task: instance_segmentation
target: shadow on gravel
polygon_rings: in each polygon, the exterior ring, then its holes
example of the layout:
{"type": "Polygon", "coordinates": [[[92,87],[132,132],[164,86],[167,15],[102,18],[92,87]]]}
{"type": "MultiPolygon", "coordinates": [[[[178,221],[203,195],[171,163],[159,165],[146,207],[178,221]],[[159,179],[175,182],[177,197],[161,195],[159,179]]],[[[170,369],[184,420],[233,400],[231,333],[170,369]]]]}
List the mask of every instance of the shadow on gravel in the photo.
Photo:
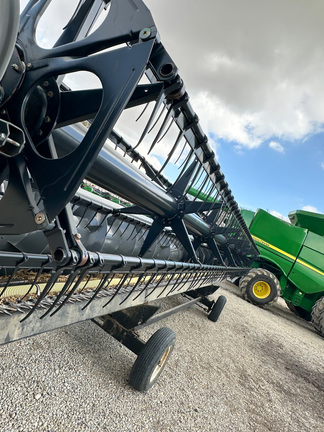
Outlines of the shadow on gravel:
{"type": "MultiPolygon", "coordinates": [[[[284,319],[308,330],[313,333],[317,334],[311,323],[299,317],[292,312],[285,304],[284,299],[279,299],[277,303],[276,303],[270,307],[266,306],[262,308],[260,308],[273,314],[279,316],[284,319]]],[[[230,292],[234,295],[243,301],[247,301],[242,298],[241,292],[238,287],[234,284],[229,281],[227,281],[222,284],[222,288],[230,292]]]]}

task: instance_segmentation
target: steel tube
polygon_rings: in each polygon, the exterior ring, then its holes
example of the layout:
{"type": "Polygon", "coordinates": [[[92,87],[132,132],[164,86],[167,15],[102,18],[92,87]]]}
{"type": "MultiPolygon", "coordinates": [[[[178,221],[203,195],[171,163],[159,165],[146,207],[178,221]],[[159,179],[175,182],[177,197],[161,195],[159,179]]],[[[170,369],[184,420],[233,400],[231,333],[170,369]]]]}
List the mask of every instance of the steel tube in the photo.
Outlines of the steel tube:
{"type": "MultiPolygon", "coordinates": [[[[89,171],[87,177],[90,181],[100,186],[141,207],[162,217],[174,217],[178,210],[178,205],[176,200],[165,192],[162,188],[146,178],[140,171],[136,169],[122,157],[118,155],[115,151],[106,148],[101,150],[94,164],[89,171]]],[[[62,156],[73,151],[79,144],[83,137],[82,133],[71,127],[68,127],[63,130],[58,130],[53,133],[55,142],[59,155],[62,156]]],[[[210,227],[198,216],[194,214],[184,215],[184,220],[186,225],[191,232],[201,236],[206,237],[210,235],[210,227]]],[[[224,243],[226,239],[222,236],[216,236],[217,242],[224,243]]]]}

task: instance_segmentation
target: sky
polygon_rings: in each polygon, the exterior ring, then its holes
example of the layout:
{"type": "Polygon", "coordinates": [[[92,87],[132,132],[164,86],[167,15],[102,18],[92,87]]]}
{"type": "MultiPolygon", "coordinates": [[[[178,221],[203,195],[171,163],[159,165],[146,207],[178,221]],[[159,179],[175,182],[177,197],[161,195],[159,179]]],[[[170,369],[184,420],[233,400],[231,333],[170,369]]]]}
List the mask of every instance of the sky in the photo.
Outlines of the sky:
{"type": "MultiPolygon", "coordinates": [[[[253,210],[263,208],[276,215],[286,217],[289,211],[299,209],[324,213],[322,190],[324,171],[324,51],[323,0],[202,0],[198,1],[172,0],[147,0],[146,3],[152,13],[164,45],[177,65],[194,109],[198,115],[236,200],[240,206],[253,210]]],[[[53,0],[53,8],[58,0],[53,0]]]]}

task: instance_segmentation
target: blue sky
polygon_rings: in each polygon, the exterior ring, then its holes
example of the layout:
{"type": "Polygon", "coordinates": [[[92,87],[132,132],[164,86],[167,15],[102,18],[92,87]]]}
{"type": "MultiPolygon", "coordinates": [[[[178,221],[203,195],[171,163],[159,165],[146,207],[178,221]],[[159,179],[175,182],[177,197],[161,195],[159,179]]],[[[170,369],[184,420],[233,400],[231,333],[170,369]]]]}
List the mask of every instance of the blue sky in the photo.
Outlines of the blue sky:
{"type": "MultiPolygon", "coordinates": [[[[266,209],[277,215],[287,216],[290,210],[303,209],[324,212],[322,192],[324,172],[324,51],[323,0],[202,0],[198,3],[185,0],[146,0],[155,20],[163,43],[178,67],[194,108],[200,119],[203,128],[215,150],[218,160],[235,197],[240,206],[254,210],[258,208],[266,209]]],[[[68,8],[72,10],[78,1],[53,0],[50,16],[51,23],[67,21],[68,8]]]]}
{"type": "Polygon", "coordinates": [[[238,149],[233,142],[215,138],[217,145],[220,164],[235,197],[242,207],[253,209],[260,208],[272,211],[276,211],[286,216],[292,210],[304,208],[312,210],[310,206],[315,207],[320,212],[324,212],[323,199],[321,192],[324,173],[322,162],[324,158],[324,134],[320,133],[302,141],[287,142],[283,140],[266,140],[258,148],[250,149],[238,149]],[[273,141],[283,147],[272,144],[273,141]]]}
{"type": "Polygon", "coordinates": [[[151,10],[165,46],[178,65],[180,74],[184,80],[194,108],[198,114],[204,129],[208,134],[217,154],[218,160],[236,199],[240,206],[251,209],[264,208],[277,215],[287,216],[289,211],[297,209],[324,212],[324,203],[322,193],[324,174],[324,83],[322,75],[324,67],[324,27],[321,20],[324,15],[324,2],[320,0],[273,0],[269,2],[261,0],[203,0],[195,2],[165,0],[161,2],[147,0],[147,4],[151,10]]]}

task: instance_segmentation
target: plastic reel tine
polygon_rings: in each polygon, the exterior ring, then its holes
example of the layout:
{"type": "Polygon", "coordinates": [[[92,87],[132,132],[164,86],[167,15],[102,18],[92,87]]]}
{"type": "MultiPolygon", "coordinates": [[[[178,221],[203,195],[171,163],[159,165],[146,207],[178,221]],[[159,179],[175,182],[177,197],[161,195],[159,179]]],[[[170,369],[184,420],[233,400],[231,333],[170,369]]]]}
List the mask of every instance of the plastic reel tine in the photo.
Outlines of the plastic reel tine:
{"type": "Polygon", "coordinates": [[[121,279],[117,285],[117,286],[113,295],[108,301],[107,303],[106,303],[102,306],[103,308],[107,306],[115,297],[119,292],[120,290],[123,286],[129,275],[127,272],[121,279]]]}
{"type": "Polygon", "coordinates": [[[168,243],[169,239],[166,231],[164,231],[159,241],[159,244],[162,246],[166,246],[168,243]],[[162,242],[165,240],[165,243],[162,242]]]}
{"type": "Polygon", "coordinates": [[[138,122],[145,112],[148,107],[150,103],[149,101],[145,106],[144,108],[139,115],[135,120],[135,122],[138,122]]]}
{"type": "Polygon", "coordinates": [[[168,296],[177,289],[178,285],[177,286],[179,279],[183,276],[181,275],[183,274],[179,273],[174,274],[176,275],[176,280],[172,285],[171,290],[170,288],[169,292],[165,295],[168,296]]]}
{"type": "Polygon", "coordinates": [[[195,282],[194,281],[193,289],[197,289],[195,288],[200,285],[202,282],[204,274],[203,270],[201,273],[200,271],[200,273],[195,282]]]}
{"type": "Polygon", "coordinates": [[[214,271],[209,271],[205,276],[203,282],[204,284],[208,283],[207,284],[214,279],[214,276],[216,272],[214,271]]]}
{"type": "Polygon", "coordinates": [[[204,179],[201,187],[200,188],[199,193],[203,191],[202,190],[207,181],[208,181],[209,177],[205,170],[203,169],[199,175],[199,176],[196,180],[194,184],[192,184],[192,188],[193,187],[195,188],[199,183],[201,178],[205,171],[206,174],[205,179],[204,179]]]}
{"type": "Polygon", "coordinates": [[[143,238],[145,234],[148,234],[149,230],[149,228],[145,225],[144,224],[143,229],[144,227],[147,229],[143,230],[143,234],[141,236],[138,240],[139,241],[143,238]]]}
{"type": "Polygon", "coordinates": [[[167,275],[167,273],[162,273],[164,274],[159,274],[160,278],[157,283],[151,291],[146,297],[146,298],[153,293],[162,282],[163,282],[167,275]]]}
{"type": "MultiPolygon", "coordinates": [[[[188,186],[188,189],[192,188],[198,176],[202,175],[205,171],[203,166],[201,165],[197,168],[195,167],[196,172],[194,173],[193,177],[190,181],[190,186],[188,186]]],[[[198,163],[197,164],[198,166],[198,163]]]]}
{"type": "Polygon", "coordinates": [[[130,285],[133,278],[133,274],[132,273],[128,273],[126,281],[126,285],[123,287],[126,291],[128,289],[130,285]]]}
{"type": "Polygon", "coordinates": [[[87,204],[81,217],[77,225],[76,224],[76,228],[78,228],[82,221],[85,216],[86,213],[88,209],[93,203],[91,202],[87,204]]]}
{"type": "Polygon", "coordinates": [[[136,289],[139,285],[145,274],[143,273],[141,274],[140,274],[137,281],[130,292],[128,294],[122,301],[120,304],[121,305],[128,300],[128,299],[136,289]]]}
{"type": "Polygon", "coordinates": [[[190,160],[194,154],[194,160],[195,158],[195,157],[193,149],[190,148],[188,153],[186,157],[181,164],[180,164],[178,169],[180,170],[180,169],[182,170],[180,175],[182,175],[182,174],[186,169],[190,160]]]}
{"type": "Polygon", "coordinates": [[[162,172],[166,166],[169,162],[173,155],[176,149],[178,144],[176,143],[175,143],[170,152],[167,158],[162,166],[158,172],[156,172],[156,173],[152,179],[153,182],[162,172]]]}
{"type": "Polygon", "coordinates": [[[118,226],[118,227],[114,232],[112,235],[112,237],[114,237],[125,220],[127,218],[125,217],[120,218],[122,219],[119,225],[118,226]]]}
{"type": "MultiPolygon", "coordinates": [[[[203,192],[203,191],[210,180],[208,175],[206,175],[206,176],[199,191],[199,195],[200,193],[204,193],[206,197],[203,201],[204,202],[208,201],[209,197],[210,199],[210,195],[209,191],[203,192]]],[[[213,184],[212,183],[210,190],[212,190],[213,186],[213,184]]]]}
{"type": "Polygon", "coordinates": [[[183,278],[184,280],[182,284],[181,283],[178,289],[179,292],[185,285],[188,281],[190,279],[191,275],[190,271],[188,271],[183,278]]]}
{"type": "MultiPolygon", "coordinates": [[[[142,223],[138,222],[140,223],[135,224],[137,225],[135,226],[139,225],[141,225],[139,226],[143,228],[146,227],[146,224],[142,223]]],[[[134,237],[130,239],[133,240],[136,238],[137,234],[137,232],[135,232],[134,237]]],[[[140,240],[139,238],[138,240],[140,240]]],[[[144,232],[145,234],[145,231],[144,232]]]]}
{"type": "Polygon", "coordinates": [[[181,151],[179,155],[174,164],[175,165],[177,164],[181,157],[185,148],[186,148],[187,144],[187,142],[185,141],[181,151]]]}
{"type": "Polygon", "coordinates": [[[51,275],[45,287],[36,301],[32,308],[27,314],[20,322],[24,321],[34,312],[41,302],[46,296],[49,293],[56,281],[63,272],[65,268],[62,268],[51,275]]]}
{"type": "MultiPolygon", "coordinates": [[[[128,228],[131,224],[132,223],[128,222],[126,227],[122,233],[121,236],[122,237],[125,233],[128,228]]],[[[126,221],[128,218],[127,217],[123,220],[126,221]]]]}
{"type": "Polygon", "coordinates": [[[98,227],[98,229],[102,226],[104,222],[112,212],[110,209],[105,216],[104,214],[102,220],[100,223],[98,227]]]}
{"type": "Polygon", "coordinates": [[[188,166],[190,161],[193,154],[193,151],[191,151],[188,155],[184,162],[183,161],[182,165],[178,168],[181,169],[181,170],[177,178],[174,183],[174,184],[178,182],[182,177],[186,170],[188,166]]]}
{"type": "MultiPolygon", "coordinates": [[[[149,119],[144,129],[138,142],[133,149],[136,149],[140,144],[143,140],[146,135],[151,132],[159,120],[164,110],[164,106],[156,121],[153,125],[151,128],[151,126],[153,121],[156,116],[159,109],[164,99],[164,92],[163,88],[162,88],[157,98],[156,103],[149,119]]],[[[148,103],[144,110],[140,116],[136,121],[139,119],[144,112],[146,108],[149,104],[148,103]]]]}
{"type": "Polygon", "coordinates": [[[193,277],[193,279],[189,286],[188,291],[192,290],[194,285],[197,278],[200,274],[199,272],[196,272],[193,277]]]}
{"type": "Polygon", "coordinates": [[[19,270],[22,264],[28,261],[28,257],[27,255],[23,253],[23,259],[17,264],[5,285],[0,294],[0,298],[2,296],[10,284],[13,279],[15,275],[19,270]]]}
{"type": "MultiPolygon", "coordinates": [[[[151,151],[152,151],[154,147],[159,140],[161,136],[164,132],[165,128],[166,128],[171,116],[173,111],[172,107],[170,107],[167,112],[167,113],[159,130],[152,143],[150,148],[148,152],[149,155],[151,151]]],[[[173,120],[172,118],[171,121],[170,125],[167,129],[167,131],[168,131],[172,124],[173,120]]]]}
{"type": "Polygon", "coordinates": [[[86,268],[83,268],[76,282],[75,282],[73,287],[69,292],[64,299],[58,306],[54,312],[52,312],[50,316],[52,316],[56,314],[66,303],[71,297],[77,289],[80,284],[82,281],[86,273],[89,269],[89,267],[84,267],[86,268]]]}
{"type": "Polygon", "coordinates": [[[24,300],[28,295],[31,291],[33,287],[37,285],[37,283],[36,282],[39,277],[43,271],[45,267],[48,263],[52,261],[52,257],[50,256],[48,256],[48,258],[46,262],[39,268],[37,273],[33,281],[33,282],[30,287],[26,294],[22,297],[20,301],[24,300]]]}
{"type": "Polygon", "coordinates": [[[91,274],[86,275],[88,276],[83,288],[82,287],[82,291],[79,292],[82,292],[86,291],[86,289],[90,280],[91,280],[91,274]]]}
{"type": "Polygon", "coordinates": [[[139,293],[133,300],[134,301],[144,292],[149,284],[153,281],[155,276],[156,276],[156,274],[152,274],[154,275],[149,276],[148,282],[147,280],[146,283],[144,278],[144,286],[139,293]]]}
{"type": "Polygon", "coordinates": [[[171,118],[170,123],[163,135],[161,136],[157,142],[158,143],[160,143],[164,138],[167,134],[171,127],[174,122],[173,118],[172,120],[171,118]]]}
{"type": "Polygon", "coordinates": [[[135,224],[133,229],[131,233],[127,239],[126,241],[130,240],[130,238],[131,238],[133,234],[136,229],[136,224],[135,224]]]}
{"type": "Polygon", "coordinates": [[[148,132],[148,134],[152,132],[152,131],[155,127],[161,118],[165,109],[166,109],[166,105],[164,103],[163,108],[158,116],[156,120],[152,126],[148,131],[147,134],[148,132]]]}
{"type": "Polygon", "coordinates": [[[93,216],[88,223],[84,228],[87,228],[91,223],[103,207],[101,205],[98,210],[95,212],[93,216]]]}
{"type": "MultiPolygon", "coordinates": [[[[149,285],[154,285],[152,284],[156,283],[155,279],[161,280],[161,276],[158,272],[151,276],[154,276],[150,279],[149,283],[146,284],[145,289],[149,287],[149,285]]],[[[158,282],[152,289],[152,290],[145,295],[145,299],[146,299],[154,292],[158,285],[158,282]]]]}
{"type": "Polygon", "coordinates": [[[171,277],[169,279],[166,284],[166,285],[159,295],[156,297],[158,298],[165,292],[172,280],[175,276],[177,274],[173,273],[171,275],[169,274],[167,275],[171,277]]]}
{"type": "Polygon", "coordinates": [[[110,279],[106,287],[104,288],[108,288],[113,278],[114,274],[110,273],[107,273],[102,279],[99,283],[94,293],[87,303],[82,307],[82,311],[83,310],[88,306],[91,304],[98,294],[104,287],[105,284],[107,280],[107,279],[111,278],[110,279]]]}
{"type": "Polygon", "coordinates": [[[106,232],[105,236],[107,236],[112,228],[112,227],[117,219],[117,216],[115,216],[114,215],[113,220],[108,229],[106,232]]]}
{"type": "Polygon", "coordinates": [[[73,282],[77,275],[77,274],[74,270],[73,273],[72,271],[68,277],[68,278],[63,287],[50,307],[41,317],[42,318],[49,314],[54,308],[65,293],[66,293],[73,282]]]}

